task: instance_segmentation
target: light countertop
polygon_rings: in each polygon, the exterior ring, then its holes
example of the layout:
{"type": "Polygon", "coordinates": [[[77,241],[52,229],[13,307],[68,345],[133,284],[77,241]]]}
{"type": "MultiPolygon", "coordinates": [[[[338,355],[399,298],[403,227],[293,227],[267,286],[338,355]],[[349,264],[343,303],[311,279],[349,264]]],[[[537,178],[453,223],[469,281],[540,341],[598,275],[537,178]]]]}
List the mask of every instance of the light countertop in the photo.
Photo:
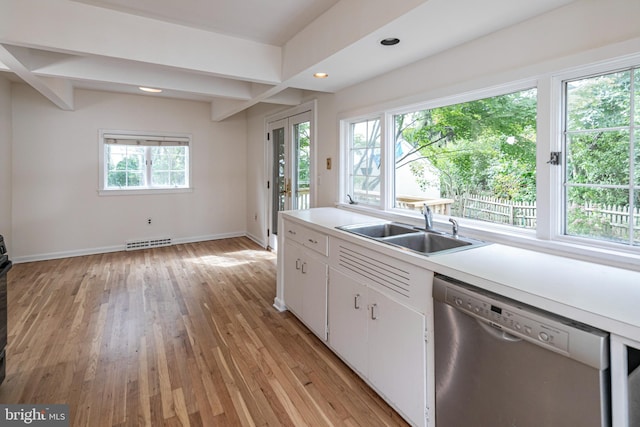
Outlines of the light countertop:
{"type": "Polygon", "coordinates": [[[451,253],[445,253],[428,257],[402,250],[336,229],[337,226],[361,223],[388,222],[376,218],[336,208],[318,208],[308,210],[283,212],[284,217],[311,227],[330,235],[375,248],[384,254],[417,264],[435,272],[449,276],[476,286],[587,324],[640,343],[640,272],[623,269],[494,243],[489,245],[451,253]]]}

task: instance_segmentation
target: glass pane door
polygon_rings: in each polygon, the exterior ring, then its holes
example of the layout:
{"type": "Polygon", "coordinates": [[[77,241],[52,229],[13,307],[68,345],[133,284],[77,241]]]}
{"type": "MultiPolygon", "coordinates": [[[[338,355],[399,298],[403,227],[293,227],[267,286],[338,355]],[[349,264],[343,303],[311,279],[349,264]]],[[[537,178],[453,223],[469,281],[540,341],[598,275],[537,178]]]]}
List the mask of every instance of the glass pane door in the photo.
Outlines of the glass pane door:
{"type": "Polygon", "coordinates": [[[292,199],[292,209],[306,209],[310,208],[310,178],[311,174],[310,167],[310,159],[311,155],[310,148],[310,126],[309,113],[292,117],[294,123],[292,127],[293,137],[293,151],[295,158],[292,172],[294,193],[292,199]]]}
{"type": "Polygon", "coordinates": [[[290,209],[290,179],[288,178],[287,167],[289,163],[287,159],[289,153],[287,141],[287,119],[269,123],[269,128],[270,138],[272,142],[271,150],[272,156],[271,176],[270,213],[270,231],[269,246],[275,248],[275,238],[278,233],[278,212],[284,210],[290,209]]]}
{"type": "Polygon", "coordinates": [[[271,178],[269,225],[269,246],[275,249],[278,230],[278,212],[284,210],[308,209],[312,206],[311,191],[312,163],[311,159],[312,131],[311,112],[305,112],[284,119],[268,123],[268,130],[270,138],[271,178]]]}

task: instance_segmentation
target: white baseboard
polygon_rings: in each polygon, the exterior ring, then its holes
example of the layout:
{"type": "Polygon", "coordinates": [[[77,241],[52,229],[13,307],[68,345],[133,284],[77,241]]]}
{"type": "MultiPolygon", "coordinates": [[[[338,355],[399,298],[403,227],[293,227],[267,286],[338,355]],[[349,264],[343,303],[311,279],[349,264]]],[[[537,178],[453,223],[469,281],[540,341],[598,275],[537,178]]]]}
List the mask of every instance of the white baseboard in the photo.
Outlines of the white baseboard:
{"type": "Polygon", "coordinates": [[[246,234],[247,239],[248,238],[263,248],[265,248],[266,249],[268,245],[267,244],[264,240],[255,236],[251,234],[246,234]]]}
{"type": "MultiPolygon", "coordinates": [[[[120,245],[101,247],[89,248],[74,250],[38,254],[15,257],[11,259],[14,264],[65,258],[114,252],[125,251],[126,247],[125,243],[120,245]]],[[[196,236],[184,238],[177,238],[173,239],[173,244],[195,243],[197,242],[247,236],[252,240],[245,232],[232,232],[230,233],[225,233],[212,235],[196,236]]]]}
{"type": "Polygon", "coordinates": [[[120,245],[104,247],[89,248],[77,250],[66,251],[29,255],[11,258],[12,262],[15,264],[48,260],[67,258],[73,257],[106,253],[124,251],[125,249],[125,244],[120,245]]]}
{"type": "Polygon", "coordinates": [[[280,312],[283,312],[287,310],[287,308],[283,301],[280,299],[276,297],[274,300],[273,307],[280,312]]]}

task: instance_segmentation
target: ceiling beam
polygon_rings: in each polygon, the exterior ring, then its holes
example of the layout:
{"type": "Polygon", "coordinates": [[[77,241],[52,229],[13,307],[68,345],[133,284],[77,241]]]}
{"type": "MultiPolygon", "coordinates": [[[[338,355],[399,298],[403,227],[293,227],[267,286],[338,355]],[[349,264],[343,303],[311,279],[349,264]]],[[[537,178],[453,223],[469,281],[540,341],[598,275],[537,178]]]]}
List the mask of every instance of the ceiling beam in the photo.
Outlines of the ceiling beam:
{"type": "Polygon", "coordinates": [[[253,98],[247,101],[223,100],[214,100],[211,104],[211,117],[212,121],[222,121],[261,102],[269,102],[268,99],[276,99],[275,97],[283,91],[287,90],[289,87],[283,84],[270,87],[258,94],[254,94],[253,98]]]}
{"type": "Polygon", "coordinates": [[[67,79],[44,77],[40,77],[36,75],[29,69],[28,64],[29,53],[27,49],[14,46],[8,46],[0,44],[0,62],[4,63],[9,69],[61,109],[70,111],[74,109],[74,92],[72,83],[67,79]]]}
{"type": "Polygon", "coordinates": [[[304,95],[304,91],[300,89],[288,88],[268,98],[264,98],[262,102],[274,104],[286,105],[293,106],[301,104],[303,101],[304,95]]]}
{"type": "MultiPolygon", "coordinates": [[[[427,2],[427,0],[407,0],[391,2],[387,0],[341,0],[288,41],[284,47],[282,80],[286,80],[295,76],[312,66],[335,54],[348,48],[367,36],[375,32],[381,27],[408,13],[427,2]]],[[[383,37],[398,36],[393,34],[389,34],[383,37]]],[[[315,71],[325,71],[319,69],[315,71]]]]}
{"type": "Polygon", "coordinates": [[[160,88],[167,90],[198,94],[205,96],[247,100],[252,98],[253,84],[242,80],[228,79],[202,73],[197,73],[169,67],[154,66],[149,64],[139,62],[129,61],[125,64],[120,61],[110,58],[90,56],[70,56],[55,62],[50,62],[32,70],[37,75],[53,77],[64,77],[76,80],[102,82],[128,85],[134,87],[143,86],[160,88]]]}
{"type": "Polygon", "coordinates": [[[67,0],[2,0],[2,12],[0,16],[0,43],[8,44],[66,53],[101,56],[201,72],[216,76],[269,84],[277,84],[281,82],[282,51],[280,47],[203,30],[134,15],[67,0]]]}

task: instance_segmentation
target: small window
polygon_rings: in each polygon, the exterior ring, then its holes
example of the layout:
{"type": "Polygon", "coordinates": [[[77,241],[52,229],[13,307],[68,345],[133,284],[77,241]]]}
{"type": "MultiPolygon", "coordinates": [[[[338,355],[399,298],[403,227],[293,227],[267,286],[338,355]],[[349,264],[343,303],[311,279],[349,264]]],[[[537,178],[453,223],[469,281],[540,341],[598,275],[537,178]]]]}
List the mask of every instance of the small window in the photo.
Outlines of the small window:
{"type": "Polygon", "coordinates": [[[101,183],[100,187],[102,191],[163,190],[189,189],[189,159],[190,137],[182,136],[159,136],[103,133],[101,137],[101,183]]]}
{"type": "Polygon", "coordinates": [[[362,121],[350,123],[349,130],[349,184],[348,193],[353,201],[367,205],[376,206],[381,206],[381,119],[369,119],[362,121]]]}
{"type": "Polygon", "coordinates": [[[634,68],[564,82],[565,96],[565,146],[566,158],[564,174],[564,229],[566,235],[607,241],[635,246],[640,246],[640,105],[640,68],[634,68]]]}

